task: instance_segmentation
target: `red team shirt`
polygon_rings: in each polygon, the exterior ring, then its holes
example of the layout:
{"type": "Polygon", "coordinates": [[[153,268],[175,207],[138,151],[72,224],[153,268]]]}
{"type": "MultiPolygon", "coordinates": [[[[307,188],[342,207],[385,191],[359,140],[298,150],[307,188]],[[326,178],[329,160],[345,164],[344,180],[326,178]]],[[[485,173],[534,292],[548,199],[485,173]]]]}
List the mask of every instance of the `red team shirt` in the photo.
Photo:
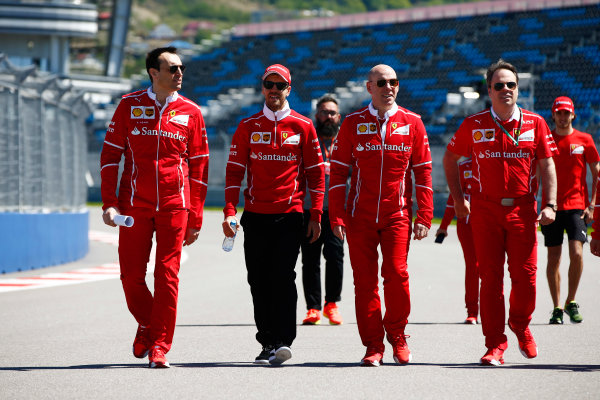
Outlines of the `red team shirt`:
{"type": "Polygon", "coordinates": [[[557,202],[558,210],[582,210],[589,206],[589,200],[586,179],[586,168],[588,163],[600,162],[600,158],[592,137],[588,134],[574,129],[571,134],[564,136],[559,135],[552,131],[553,137],[559,152],[559,154],[553,157],[556,169],[557,179],[557,202]]]}
{"type": "Polygon", "coordinates": [[[235,215],[242,181],[247,171],[247,187],[244,192],[245,200],[244,210],[264,214],[274,214],[294,212],[303,212],[303,201],[308,183],[312,206],[310,210],[312,220],[320,221],[322,211],[324,191],[324,166],[316,132],[311,120],[295,112],[286,104],[285,108],[274,113],[265,104],[263,111],[241,121],[233,137],[226,169],[225,205],[224,212],[225,217],[235,215]]]}
{"type": "Polygon", "coordinates": [[[433,212],[431,171],[432,165],[427,135],[420,116],[396,105],[388,112],[389,118],[386,122],[377,117],[377,111],[370,105],[345,117],[336,139],[331,157],[330,196],[329,209],[332,227],[339,225],[345,226],[344,221],[345,216],[359,217],[366,221],[376,223],[399,211],[410,217],[406,196],[406,192],[410,193],[411,189],[405,188],[407,174],[414,170],[417,202],[418,208],[416,222],[430,228],[433,212]],[[352,169],[351,182],[345,210],[347,178],[350,166],[352,169]]]}
{"type": "MultiPolygon", "coordinates": [[[[530,194],[535,196],[538,186],[536,176],[537,159],[550,158],[556,150],[551,133],[545,121],[538,115],[522,109],[522,127],[517,146],[493,121],[490,109],[477,113],[466,118],[448,145],[448,149],[457,154],[467,157],[472,156],[472,162],[473,181],[472,195],[481,194],[493,200],[498,200],[502,198],[517,198],[530,194]]],[[[520,116],[518,107],[510,120],[501,125],[512,135],[518,129],[520,116]]]]}

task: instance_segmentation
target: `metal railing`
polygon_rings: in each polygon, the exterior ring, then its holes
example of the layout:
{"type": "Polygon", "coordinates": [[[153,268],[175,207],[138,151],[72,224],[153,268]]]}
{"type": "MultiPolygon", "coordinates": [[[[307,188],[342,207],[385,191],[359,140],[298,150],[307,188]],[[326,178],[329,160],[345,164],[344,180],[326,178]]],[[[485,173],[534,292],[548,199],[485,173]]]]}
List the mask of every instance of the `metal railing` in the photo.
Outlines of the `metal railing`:
{"type": "Polygon", "coordinates": [[[87,142],[85,122],[91,111],[91,106],[83,99],[84,93],[62,86],[57,76],[39,72],[35,66],[17,68],[9,62],[5,55],[0,54],[0,107],[3,111],[0,115],[0,212],[51,212],[72,211],[85,207],[87,194],[85,174],[87,170],[87,142]]]}

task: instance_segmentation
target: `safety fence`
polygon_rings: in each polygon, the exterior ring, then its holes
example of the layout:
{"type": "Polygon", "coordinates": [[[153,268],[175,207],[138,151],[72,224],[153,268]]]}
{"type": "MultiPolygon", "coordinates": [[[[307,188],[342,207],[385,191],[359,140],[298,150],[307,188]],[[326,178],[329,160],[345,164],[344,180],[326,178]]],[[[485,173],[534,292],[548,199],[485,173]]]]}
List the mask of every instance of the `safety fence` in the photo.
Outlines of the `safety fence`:
{"type": "Polygon", "coordinates": [[[85,122],[91,111],[91,106],[83,99],[84,93],[77,91],[70,87],[63,87],[58,76],[39,72],[36,66],[18,68],[11,64],[5,55],[0,54],[0,109],[4,112],[0,113],[0,212],[55,212],[74,211],[85,207],[87,195],[86,186],[86,172],[87,142],[85,122]]]}

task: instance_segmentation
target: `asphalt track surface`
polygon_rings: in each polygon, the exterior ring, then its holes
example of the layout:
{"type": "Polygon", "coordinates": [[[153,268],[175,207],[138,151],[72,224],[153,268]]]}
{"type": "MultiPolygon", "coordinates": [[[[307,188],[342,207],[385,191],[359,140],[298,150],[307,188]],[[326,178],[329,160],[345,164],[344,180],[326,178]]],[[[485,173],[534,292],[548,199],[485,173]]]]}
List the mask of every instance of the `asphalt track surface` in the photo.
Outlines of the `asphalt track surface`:
{"type": "MultiPolygon", "coordinates": [[[[357,363],[365,353],[357,332],[350,264],[346,262],[344,287],[340,307],[345,323],[340,326],[298,326],[298,336],[292,347],[293,358],[280,367],[256,366],[252,362],[261,349],[256,341],[250,293],[246,280],[242,245],[243,233],[238,236],[234,250],[229,254],[220,250],[222,213],[209,210],[198,242],[186,249],[187,259],[181,269],[178,320],[173,347],[167,356],[173,368],[157,370],[147,368],[147,362],[132,357],[131,346],[137,325],[127,310],[118,276],[82,283],[0,293],[2,352],[0,356],[0,399],[163,398],[228,398],[344,399],[367,398],[527,398],[600,399],[600,260],[590,255],[588,245],[584,246],[584,273],[577,297],[585,321],[577,326],[568,322],[561,326],[547,324],[552,306],[545,277],[546,249],[540,245],[537,305],[531,327],[539,348],[539,357],[530,360],[523,358],[518,350],[516,338],[508,329],[509,347],[505,354],[506,364],[500,367],[480,367],[478,361],[485,351],[480,325],[462,325],[465,314],[463,299],[463,259],[453,225],[443,245],[435,244],[432,237],[412,242],[409,258],[412,311],[406,331],[414,360],[407,366],[394,365],[389,345],[380,368],[360,368],[357,363]]],[[[15,279],[82,270],[117,261],[117,247],[107,242],[92,240],[89,255],[77,262],[54,267],[4,275],[1,279],[15,279]]],[[[116,230],[102,224],[99,208],[91,208],[89,230],[114,235],[116,230]]],[[[298,264],[298,322],[303,318],[305,308],[298,264]]],[[[565,244],[561,269],[563,280],[563,299],[566,294],[567,257],[565,244]]]]}

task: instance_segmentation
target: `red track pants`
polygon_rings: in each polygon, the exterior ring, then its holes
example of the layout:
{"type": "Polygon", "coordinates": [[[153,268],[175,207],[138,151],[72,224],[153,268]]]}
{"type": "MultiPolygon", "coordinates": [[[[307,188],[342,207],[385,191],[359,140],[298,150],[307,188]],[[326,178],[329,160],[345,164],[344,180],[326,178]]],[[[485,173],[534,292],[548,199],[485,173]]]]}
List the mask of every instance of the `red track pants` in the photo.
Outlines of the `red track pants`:
{"type": "Polygon", "coordinates": [[[465,303],[467,311],[467,315],[470,317],[477,317],[479,309],[479,275],[477,259],[474,246],[471,225],[464,222],[464,218],[457,221],[457,233],[463,252],[465,263],[465,303]]]}
{"type": "Polygon", "coordinates": [[[474,198],[471,209],[471,224],[481,279],[480,302],[482,328],[487,348],[500,347],[505,349],[507,345],[507,338],[505,334],[505,305],[503,285],[505,253],[508,259],[508,269],[511,281],[511,291],[509,299],[509,319],[512,325],[518,329],[523,329],[528,326],[535,308],[537,259],[537,215],[535,202],[508,207],[492,202],[474,198]]]}
{"type": "Polygon", "coordinates": [[[378,347],[383,351],[384,345],[383,340],[386,331],[392,338],[403,334],[410,311],[409,275],[407,269],[407,256],[409,248],[411,223],[407,215],[403,216],[398,213],[378,223],[362,221],[356,218],[348,218],[347,237],[350,258],[353,272],[355,291],[355,305],[358,329],[363,345],[370,347],[378,347]],[[383,280],[384,297],[386,310],[383,319],[379,292],[379,278],[378,245],[380,245],[383,259],[381,269],[383,280]]]}
{"type": "Polygon", "coordinates": [[[156,211],[148,209],[133,208],[121,211],[124,215],[131,215],[134,219],[134,224],[131,228],[120,227],[119,236],[119,257],[122,283],[128,308],[138,323],[150,327],[150,344],[159,346],[167,353],[171,347],[176,321],[176,317],[181,249],[187,226],[188,212],[182,209],[162,211],[156,211]],[[152,246],[152,238],[156,231],[156,260],[154,272],[154,297],[146,284],[146,272],[152,246]]]}

